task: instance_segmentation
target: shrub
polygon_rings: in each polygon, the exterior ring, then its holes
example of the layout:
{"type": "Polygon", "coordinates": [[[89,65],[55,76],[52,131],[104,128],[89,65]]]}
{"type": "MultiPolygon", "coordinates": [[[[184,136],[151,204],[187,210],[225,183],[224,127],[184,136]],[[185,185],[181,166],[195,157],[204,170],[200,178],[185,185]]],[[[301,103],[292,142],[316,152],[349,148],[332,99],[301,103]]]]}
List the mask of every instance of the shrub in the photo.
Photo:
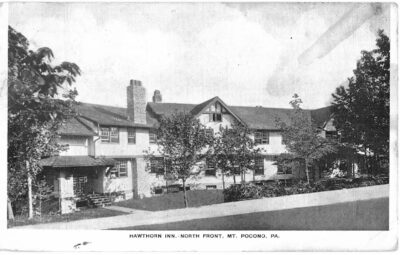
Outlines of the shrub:
{"type": "Polygon", "coordinates": [[[244,200],[261,198],[262,197],[274,197],[288,195],[308,193],[342,189],[349,188],[362,187],[389,183],[389,178],[386,176],[363,176],[358,178],[333,178],[323,179],[309,184],[303,180],[294,181],[290,187],[285,186],[285,183],[281,181],[269,181],[253,183],[231,185],[231,186],[224,190],[224,201],[227,202],[244,200]]]}
{"type": "Polygon", "coordinates": [[[228,188],[224,190],[224,201],[227,202],[245,200],[250,199],[261,198],[262,196],[262,192],[263,188],[254,184],[250,183],[246,184],[240,184],[232,185],[228,188]]]}

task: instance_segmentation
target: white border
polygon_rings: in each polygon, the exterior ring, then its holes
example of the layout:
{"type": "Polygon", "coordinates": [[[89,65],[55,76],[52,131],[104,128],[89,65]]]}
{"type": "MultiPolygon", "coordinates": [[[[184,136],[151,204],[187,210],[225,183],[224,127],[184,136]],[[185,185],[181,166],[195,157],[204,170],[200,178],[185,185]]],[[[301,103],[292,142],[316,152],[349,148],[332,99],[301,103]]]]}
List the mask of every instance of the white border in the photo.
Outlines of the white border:
{"type": "MultiPolygon", "coordinates": [[[[85,231],[39,230],[26,230],[6,229],[6,187],[7,173],[6,169],[7,115],[7,105],[6,88],[0,93],[0,167],[0,197],[1,201],[0,220],[0,250],[41,251],[77,251],[73,246],[84,241],[91,243],[80,247],[79,251],[376,251],[397,249],[398,235],[398,173],[398,94],[397,83],[398,71],[397,67],[398,25],[398,11],[397,4],[393,4],[391,12],[391,67],[396,68],[391,73],[391,103],[390,158],[391,162],[390,171],[390,231],[236,231],[242,232],[278,234],[280,239],[248,239],[244,240],[222,239],[213,240],[201,239],[130,239],[128,234],[149,232],[158,233],[195,233],[191,231],[95,231],[89,230],[85,231]]],[[[8,4],[3,2],[0,8],[0,84],[6,84],[7,66],[6,48],[7,42],[8,4]]],[[[212,231],[214,233],[233,232],[235,231],[212,231]]],[[[196,233],[210,233],[211,231],[196,231],[196,233]]],[[[106,2],[106,1],[90,1],[86,2],[106,2]]],[[[65,1],[69,2],[79,2],[77,1],[65,1]]]]}

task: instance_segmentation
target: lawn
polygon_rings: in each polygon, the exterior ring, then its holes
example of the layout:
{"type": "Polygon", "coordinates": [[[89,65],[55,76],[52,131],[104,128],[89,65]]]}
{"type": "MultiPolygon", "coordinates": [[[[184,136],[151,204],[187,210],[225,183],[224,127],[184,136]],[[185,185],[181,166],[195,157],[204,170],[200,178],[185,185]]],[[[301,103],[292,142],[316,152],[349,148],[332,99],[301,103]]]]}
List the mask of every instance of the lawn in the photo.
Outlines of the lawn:
{"type": "Polygon", "coordinates": [[[124,230],[378,230],[383,231],[389,229],[389,198],[380,198],[367,200],[333,204],[328,205],[298,208],[274,211],[270,211],[235,215],[202,219],[197,219],[159,224],[135,226],[117,229],[124,230]]]}
{"type": "Polygon", "coordinates": [[[13,228],[11,227],[26,225],[39,224],[55,222],[66,222],[79,220],[84,219],[96,218],[116,216],[121,215],[126,213],[106,209],[102,208],[95,208],[91,209],[83,209],[74,213],[69,214],[57,215],[44,215],[41,217],[35,217],[30,220],[26,217],[16,216],[14,221],[8,221],[8,228],[13,228]]]}
{"type": "MultiPolygon", "coordinates": [[[[157,211],[172,209],[184,208],[183,192],[179,192],[177,193],[170,193],[158,196],[140,199],[132,199],[118,202],[113,205],[127,207],[140,210],[157,211]]],[[[224,198],[222,190],[192,190],[187,192],[189,207],[197,207],[207,205],[222,203],[224,202],[224,198]]]]}

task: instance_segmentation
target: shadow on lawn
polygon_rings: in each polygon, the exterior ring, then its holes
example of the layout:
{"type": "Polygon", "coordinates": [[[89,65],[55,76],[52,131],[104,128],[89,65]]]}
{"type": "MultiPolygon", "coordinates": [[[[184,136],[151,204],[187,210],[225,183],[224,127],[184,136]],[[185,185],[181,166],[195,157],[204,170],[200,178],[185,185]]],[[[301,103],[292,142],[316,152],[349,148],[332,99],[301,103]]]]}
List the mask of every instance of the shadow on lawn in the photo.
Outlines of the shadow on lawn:
{"type": "MultiPolygon", "coordinates": [[[[178,192],[176,193],[170,193],[158,196],[145,198],[141,199],[132,199],[118,202],[113,204],[117,206],[127,207],[140,210],[156,211],[160,211],[164,210],[184,208],[183,192],[178,192]]],[[[193,190],[187,192],[189,207],[197,207],[207,205],[223,203],[224,202],[224,198],[222,190],[193,190]]]]}
{"type": "Polygon", "coordinates": [[[44,215],[40,217],[37,216],[32,219],[28,219],[27,216],[16,216],[14,221],[8,220],[8,228],[18,226],[49,223],[56,222],[66,222],[79,220],[86,219],[106,217],[116,216],[125,214],[127,213],[101,208],[92,208],[90,209],[82,209],[79,211],[73,213],[60,215],[44,215]]]}

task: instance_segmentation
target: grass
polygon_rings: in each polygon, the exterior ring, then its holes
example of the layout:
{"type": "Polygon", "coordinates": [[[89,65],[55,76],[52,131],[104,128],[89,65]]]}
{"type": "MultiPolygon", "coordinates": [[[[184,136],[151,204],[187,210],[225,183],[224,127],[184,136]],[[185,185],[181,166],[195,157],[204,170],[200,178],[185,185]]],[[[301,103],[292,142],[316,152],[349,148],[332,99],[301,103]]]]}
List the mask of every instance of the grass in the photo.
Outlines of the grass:
{"type": "Polygon", "coordinates": [[[117,229],[124,230],[389,230],[389,198],[380,198],[374,199],[318,206],[272,211],[261,212],[219,217],[173,222],[169,223],[146,225],[128,227],[117,229]]]}
{"type": "MultiPolygon", "coordinates": [[[[183,192],[176,193],[170,193],[158,196],[140,199],[132,199],[118,202],[113,205],[127,207],[140,210],[157,211],[184,208],[183,192]]],[[[189,207],[197,207],[207,205],[222,203],[224,202],[224,198],[222,190],[192,190],[187,192],[189,207]]]]}
{"type": "Polygon", "coordinates": [[[86,219],[106,217],[116,216],[121,215],[126,213],[106,209],[102,208],[94,208],[90,209],[83,209],[74,213],[59,215],[44,215],[41,217],[35,217],[32,219],[28,219],[27,217],[17,216],[15,217],[14,221],[8,220],[8,228],[11,228],[17,226],[48,223],[57,222],[66,222],[79,220],[86,219]]]}

